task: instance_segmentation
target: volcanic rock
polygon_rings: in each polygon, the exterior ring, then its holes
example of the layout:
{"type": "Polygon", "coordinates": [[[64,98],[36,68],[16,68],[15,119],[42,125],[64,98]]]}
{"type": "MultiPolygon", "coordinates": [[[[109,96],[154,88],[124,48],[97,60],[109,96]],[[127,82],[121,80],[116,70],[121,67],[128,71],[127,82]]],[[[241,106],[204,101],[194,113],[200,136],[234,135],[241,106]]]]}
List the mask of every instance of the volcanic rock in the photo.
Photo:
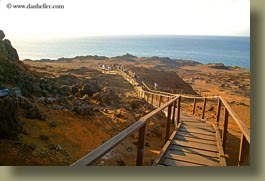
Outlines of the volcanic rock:
{"type": "Polygon", "coordinates": [[[0,40],[3,40],[5,36],[4,32],[1,30],[0,31],[0,40]]]}
{"type": "Polygon", "coordinates": [[[78,85],[75,85],[71,87],[71,93],[74,95],[78,93],[79,92],[79,88],[78,85]]]}
{"type": "Polygon", "coordinates": [[[104,87],[102,91],[93,95],[93,99],[94,98],[98,101],[105,105],[111,106],[116,105],[121,101],[119,101],[120,99],[118,95],[116,95],[115,91],[107,87],[104,87]]]}
{"type": "Polygon", "coordinates": [[[0,98],[0,138],[14,138],[21,132],[22,128],[22,124],[19,122],[18,117],[18,103],[16,97],[12,96],[5,96],[7,97],[0,98]]]}
{"type": "Polygon", "coordinates": [[[58,88],[58,93],[63,96],[69,96],[70,94],[70,90],[69,86],[62,86],[58,88]]]}
{"type": "Polygon", "coordinates": [[[94,96],[92,95],[100,90],[97,84],[93,82],[88,82],[86,83],[85,83],[80,91],[80,93],[84,95],[85,94],[86,94],[90,96],[94,96]]]}

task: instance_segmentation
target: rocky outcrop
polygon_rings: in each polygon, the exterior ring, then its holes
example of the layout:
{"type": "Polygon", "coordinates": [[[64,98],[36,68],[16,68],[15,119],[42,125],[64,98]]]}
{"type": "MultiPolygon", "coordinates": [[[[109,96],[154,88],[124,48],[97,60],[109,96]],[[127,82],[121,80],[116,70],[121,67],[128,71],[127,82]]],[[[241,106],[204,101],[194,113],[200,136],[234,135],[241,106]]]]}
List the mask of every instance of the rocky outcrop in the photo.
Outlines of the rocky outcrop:
{"type": "Polygon", "coordinates": [[[4,31],[0,30],[0,56],[5,57],[9,58],[8,59],[16,61],[19,60],[19,59],[16,49],[12,47],[11,43],[8,39],[4,39],[5,37],[4,31]]]}
{"type": "Polygon", "coordinates": [[[134,67],[130,69],[137,74],[138,78],[138,82],[142,82],[142,81],[150,88],[172,93],[178,93],[191,94],[196,95],[196,93],[190,85],[186,83],[183,79],[179,77],[177,73],[172,71],[159,71],[154,69],[150,69],[134,67]],[[157,86],[155,86],[155,83],[157,83],[157,86]]]}
{"type": "Polygon", "coordinates": [[[18,97],[19,102],[18,100],[20,106],[25,110],[24,117],[28,118],[29,119],[36,119],[45,120],[46,115],[41,112],[39,108],[28,100],[27,98],[23,97],[18,97]]]}
{"type": "Polygon", "coordinates": [[[113,57],[113,58],[126,61],[130,62],[134,62],[137,58],[137,57],[127,53],[127,54],[120,56],[113,57]]]}
{"type": "Polygon", "coordinates": [[[0,32],[0,41],[2,41],[4,39],[5,35],[3,31],[1,29],[0,32]]]}
{"type": "Polygon", "coordinates": [[[83,95],[87,94],[89,96],[93,96],[93,94],[99,91],[100,91],[100,90],[96,82],[88,81],[85,83],[84,84],[81,90],[80,91],[81,94],[83,95]]]}
{"type": "Polygon", "coordinates": [[[18,86],[22,91],[24,93],[31,93],[33,90],[32,86],[32,82],[35,82],[34,75],[29,70],[27,66],[22,63],[24,62],[19,61],[19,58],[16,49],[12,47],[10,40],[4,39],[5,35],[4,35],[3,31],[0,30],[0,84],[6,83],[10,85],[18,86]]]}
{"type": "Polygon", "coordinates": [[[16,138],[19,133],[21,132],[22,128],[22,126],[18,119],[18,104],[17,100],[15,96],[5,96],[7,97],[0,98],[0,122],[0,138],[7,138],[9,139],[16,138]]]}
{"type": "Polygon", "coordinates": [[[69,86],[64,85],[58,88],[58,93],[63,96],[69,96],[71,92],[71,90],[69,86]]]}
{"type": "Polygon", "coordinates": [[[206,65],[210,68],[219,69],[227,69],[229,68],[222,63],[211,63],[206,65]]]}
{"type": "Polygon", "coordinates": [[[111,106],[118,105],[119,103],[120,98],[119,97],[115,92],[115,91],[109,88],[109,87],[105,87],[101,90],[103,91],[97,92],[97,93],[93,95],[93,98],[100,102],[100,103],[104,105],[111,106]]]}

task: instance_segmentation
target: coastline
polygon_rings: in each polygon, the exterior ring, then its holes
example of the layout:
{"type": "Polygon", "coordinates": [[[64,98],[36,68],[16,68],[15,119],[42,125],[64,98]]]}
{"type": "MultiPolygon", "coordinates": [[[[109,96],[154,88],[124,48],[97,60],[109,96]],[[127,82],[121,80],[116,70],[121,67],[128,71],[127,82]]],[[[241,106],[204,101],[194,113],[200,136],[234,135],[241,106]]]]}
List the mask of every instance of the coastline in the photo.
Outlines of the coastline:
{"type": "Polygon", "coordinates": [[[200,62],[204,64],[211,63],[223,63],[229,66],[238,66],[246,68],[250,68],[250,37],[226,37],[204,36],[171,36],[121,36],[123,37],[116,36],[104,37],[106,36],[98,37],[85,37],[54,40],[18,40],[13,42],[20,54],[22,60],[27,58],[32,59],[43,59],[41,58],[57,59],[61,57],[65,57],[70,58],[78,56],[94,55],[110,57],[109,58],[123,55],[127,53],[140,57],[153,57],[151,56],[168,57],[171,59],[175,59],[192,60],[200,62]]]}
{"type": "Polygon", "coordinates": [[[182,62],[180,66],[190,65],[194,65],[199,64],[209,66],[217,66],[214,68],[225,69],[243,69],[250,70],[250,69],[243,67],[242,67],[235,65],[226,65],[225,63],[221,62],[210,62],[206,64],[198,61],[185,59],[174,59],[167,57],[152,56],[150,57],[137,57],[137,56],[126,53],[127,54],[111,57],[104,56],[98,55],[89,55],[83,56],[67,57],[63,57],[52,59],[47,58],[39,59],[28,59],[28,58],[21,61],[26,61],[45,62],[66,62],[70,63],[76,61],[87,61],[91,60],[106,61],[118,60],[125,61],[140,61],[142,60],[147,61],[151,61],[156,60],[161,62],[162,61],[166,61],[170,64],[172,64],[172,62],[182,62]]]}
{"type": "MultiPolygon", "coordinates": [[[[57,60],[25,61],[20,61],[17,51],[11,45],[10,41],[4,40],[0,42],[1,47],[0,58],[0,73],[1,87],[0,92],[1,122],[7,127],[1,127],[0,152],[0,165],[69,165],[136,122],[142,117],[156,108],[138,96],[133,87],[121,75],[109,72],[113,69],[122,67],[123,71],[137,79],[137,83],[146,85],[152,89],[177,94],[187,94],[205,97],[219,95],[225,98],[246,125],[250,129],[250,71],[242,68],[227,66],[221,63],[205,64],[189,60],[182,60],[156,56],[139,58],[130,54],[108,58],[101,56],[80,56],[73,58],[61,58],[57,60]],[[108,67],[108,71],[100,69],[101,66],[108,67]]],[[[95,165],[134,165],[138,141],[138,133],[132,135],[106,156],[100,160],[95,165]]],[[[166,118],[161,112],[148,125],[147,140],[146,144],[147,150],[144,165],[150,165],[158,154],[164,141],[163,137],[165,125],[161,120],[166,118]]],[[[229,134],[227,164],[232,165],[237,165],[237,159],[235,146],[239,143],[240,135],[235,124],[230,121],[228,126],[229,134]]],[[[206,110],[208,122],[214,121],[216,117],[216,102],[208,101],[206,110]]],[[[182,102],[181,107],[183,111],[188,112],[192,102],[182,102]]],[[[198,102],[196,115],[200,116],[202,108],[202,102],[198,102]]]]}

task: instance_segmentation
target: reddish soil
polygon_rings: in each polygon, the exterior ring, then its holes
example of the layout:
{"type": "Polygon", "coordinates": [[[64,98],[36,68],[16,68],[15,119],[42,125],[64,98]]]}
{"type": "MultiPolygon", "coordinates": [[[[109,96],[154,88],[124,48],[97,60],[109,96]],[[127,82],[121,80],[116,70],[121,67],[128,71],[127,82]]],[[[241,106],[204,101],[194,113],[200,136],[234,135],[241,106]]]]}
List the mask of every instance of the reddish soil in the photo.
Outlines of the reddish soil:
{"type": "MultiPolygon", "coordinates": [[[[205,95],[221,95],[229,102],[234,110],[250,129],[250,74],[248,70],[240,69],[235,69],[225,70],[210,68],[205,65],[184,65],[180,66],[164,64],[157,60],[150,61],[146,61],[139,59],[135,61],[125,61],[112,59],[103,61],[96,60],[82,61],[77,59],[72,62],[40,62],[24,61],[31,69],[40,73],[47,77],[55,77],[66,74],[74,75],[79,78],[84,80],[89,79],[96,79],[104,85],[114,91],[122,100],[115,108],[106,108],[102,107],[92,115],[79,115],[69,110],[60,108],[55,104],[48,106],[42,104],[36,96],[35,103],[39,107],[41,111],[47,114],[47,120],[43,121],[35,119],[28,119],[23,116],[23,111],[21,108],[19,112],[21,122],[23,123],[24,131],[19,136],[18,140],[0,140],[0,165],[69,165],[126,128],[133,123],[140,117],[154,109],[153,107],[137,97],[132,86],[121,77],[117,75],[104,74],[98,71],[97,72],[99,63],[114,64],[121,64],[136,72],[142,80],[150,80],[157,81],[158,85],[163,85],[160,90],[165,86],[169,90],[179,90],[180,86],[176,88],[176,83],[179,82],[184,92],[205,95]],[[81,74],[73,70],[85,67],[89,69],[89,73],[81,74]],[[135,100],[139,102],[139,105],[132,109],[127,107],[135,100]],[[56,121],[56,127],[50,127],[51,121],[56,121]],[[175,83],[171,85],[174,75],[178,76],[175,83]],[[41,139],[41,135],[45,135],[45,137],[41,139]],[[55,148],[59,145],[60,149],[55,148]]],[[[134,133],[125,140],[118,146],[96,163],[98,165],[135,165],[138,133],[134,133]]],[[[153,119],[148,125],[145,149],[145,157],[144,164],[149,166],[158,154],[164,141],[165,122],[160,120],[166,120],[162,114],[153,119]]],[[[229,165],[236,165],[237,151],[237,146],[240,135],[237,126],[234,122],[229,120],[229,131],[227,161],[229,165]]],[[[210,121],[214,121],[216,117],[216,102],[208,101],[206,111],[206,116],[210,121]]],[[[183,110],[191,112],[193,103],[184,101],[182,105],[183,110]]],[[[200,116],[201,112],[202,102],[197,104],[197,110],[196,115],[200,116]]]]}

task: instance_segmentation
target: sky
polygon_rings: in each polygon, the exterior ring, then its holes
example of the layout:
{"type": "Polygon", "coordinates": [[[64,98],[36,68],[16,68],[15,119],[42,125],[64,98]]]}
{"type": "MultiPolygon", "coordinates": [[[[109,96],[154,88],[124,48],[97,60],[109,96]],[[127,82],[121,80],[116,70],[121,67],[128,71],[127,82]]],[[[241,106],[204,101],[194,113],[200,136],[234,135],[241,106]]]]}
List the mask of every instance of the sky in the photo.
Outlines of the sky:
{"type": "Polygon", "coordinates": [[[230,36],[250,36],[250,4],[249,0],[0,0],[0,27],[9,39],[15,38],[18,39],[43,39],[73,37],[94,36],[117,35],[207,35],[230,36]],[[7,8],[7,4],[16,5],[28,5],[29,3],[33,5],[37,3],[41,4],[45,3],[48,5],[63,5],[65,9],[23,9],[7,8]]]}

